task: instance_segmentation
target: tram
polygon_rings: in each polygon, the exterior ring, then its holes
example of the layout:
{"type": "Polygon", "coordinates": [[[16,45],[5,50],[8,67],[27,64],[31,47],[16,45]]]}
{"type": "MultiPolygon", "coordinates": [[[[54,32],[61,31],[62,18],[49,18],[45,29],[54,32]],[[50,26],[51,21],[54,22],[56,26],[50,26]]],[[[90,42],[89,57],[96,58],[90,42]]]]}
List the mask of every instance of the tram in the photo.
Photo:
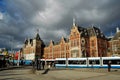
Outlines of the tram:
{"type": "Polygon", "coordinates": [[[65,67],[70,68],[108,68],[107,64],[108,64],[109,61],[111,61],[111,68],[120,68],[120,57],[88,57],[86,58],[56,58],[55,61],[56,65],[55,63],[56,68],[67,68],[65,67]]]}
{"type": "Polygon", "coordinates": [[[51,66],[54,62],[55,64],[55,59],[41,59],[41,63],[43,63],[47,65],[51,64],[51,66]]]}

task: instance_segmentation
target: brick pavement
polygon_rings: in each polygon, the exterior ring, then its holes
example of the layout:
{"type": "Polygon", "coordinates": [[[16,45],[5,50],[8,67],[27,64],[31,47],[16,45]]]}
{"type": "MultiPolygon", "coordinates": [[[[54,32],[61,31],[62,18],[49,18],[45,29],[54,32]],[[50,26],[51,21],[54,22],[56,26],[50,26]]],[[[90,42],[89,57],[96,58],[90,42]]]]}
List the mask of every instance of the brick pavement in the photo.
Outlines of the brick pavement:
{"type": "Polygon", "coordinates": [[[112,69],[112,71],[111,72],[107,72],[107,69],[51,69],[45,74],[41,74],[45,71],[43,70],[36,71],[36,74],[31,73],[31,69],[23,68],[25,69],[16,69],[0,71],[0,80],[28,80],[26,79],[33,80],[103,80],[101,79],[106,80],[119,80],[120,78],[120,71],[118,68],[116,72],[115,70],[117,69],[112,69]]]}
{"type": "Polygon", "coordinates": [[[119,74],[120,76],[120,72],[119,68],[117,72],[115,69],[111,69],[113,70],[110,72],[107,71],[107,69],[70,69],[64,70],[60,69],[58,70],[51,70],[46,74],[42,75],[44,74],[40,74],[44,71],[39,71],[38,70],[37,75],[40,75],[43,79],[44,80],[48,80],[46,79],[50,80],[97,80],[95,79],[99,80],[103,80],[101,79],[106,80],[119,80],[120,78],[119,74]],[[49,76],[49,79],[48,78],[49,76]]]}

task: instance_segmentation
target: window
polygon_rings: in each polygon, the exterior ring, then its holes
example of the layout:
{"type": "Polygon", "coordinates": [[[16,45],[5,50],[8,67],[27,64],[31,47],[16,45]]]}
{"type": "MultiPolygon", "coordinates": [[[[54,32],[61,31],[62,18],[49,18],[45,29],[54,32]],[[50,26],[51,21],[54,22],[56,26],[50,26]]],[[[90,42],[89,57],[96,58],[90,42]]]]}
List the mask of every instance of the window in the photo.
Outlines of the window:
{"type": "Polygon", "coordinates": [[[92,40],[91,43],[92,47],[94,47],[94,40],[92,40]]]}
{"type": "Polygon", "coordinates": [[[79,46],[79,38],[77,41],[77,46],[79,46]]]}
{"type": "Polygon", "coordinates": [[[73,35],[76,36],[76,34],[77,33],[73,32],[73,35]]]}

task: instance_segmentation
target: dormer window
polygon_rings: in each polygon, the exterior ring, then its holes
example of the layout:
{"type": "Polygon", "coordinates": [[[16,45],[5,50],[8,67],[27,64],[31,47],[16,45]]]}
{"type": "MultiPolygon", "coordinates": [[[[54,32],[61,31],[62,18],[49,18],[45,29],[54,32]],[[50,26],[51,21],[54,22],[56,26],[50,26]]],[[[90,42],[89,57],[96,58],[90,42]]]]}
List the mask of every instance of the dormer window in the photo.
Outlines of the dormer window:
{"type": "Polygon", "coordinates": [[[98,31],[97,33],[97,37],[99,35],[98,31]]]}
{"type": "Polygon", "coordinates": [[[87,33],[84,34],[87,35],[87,33]]]}
{"type": "Polygon", "coordinates": [[[73,26],[72,29],[75,29],[75,26],[73,26]]]}
{"type": "Polygon", "coordinates": [[[103,34],[101,34],[101,37],[103,37],[103,34]]]}

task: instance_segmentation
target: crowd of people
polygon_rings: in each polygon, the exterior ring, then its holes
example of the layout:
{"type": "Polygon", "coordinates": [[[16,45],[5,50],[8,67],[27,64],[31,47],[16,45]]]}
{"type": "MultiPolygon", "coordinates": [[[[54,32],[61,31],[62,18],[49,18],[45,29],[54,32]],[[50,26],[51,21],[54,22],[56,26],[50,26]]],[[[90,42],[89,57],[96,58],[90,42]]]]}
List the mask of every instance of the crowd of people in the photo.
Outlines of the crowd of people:
{"type": "Polygon", "coordinates": [[[7,63],[5,59],[1,60],[3,59],[0,59],[0,68],[6,67],[7,65],[7,63]]]}
{"type": "Polygon", "coordinates": [[[55,63],[54,62],[50,62],[40,61],[36,60],[38,61],[32,61],[32,65],[34,69],[35,68],[39,70],[39,69],[43,69],[44,70],[46,68],[55,68],[55,63]]]}

